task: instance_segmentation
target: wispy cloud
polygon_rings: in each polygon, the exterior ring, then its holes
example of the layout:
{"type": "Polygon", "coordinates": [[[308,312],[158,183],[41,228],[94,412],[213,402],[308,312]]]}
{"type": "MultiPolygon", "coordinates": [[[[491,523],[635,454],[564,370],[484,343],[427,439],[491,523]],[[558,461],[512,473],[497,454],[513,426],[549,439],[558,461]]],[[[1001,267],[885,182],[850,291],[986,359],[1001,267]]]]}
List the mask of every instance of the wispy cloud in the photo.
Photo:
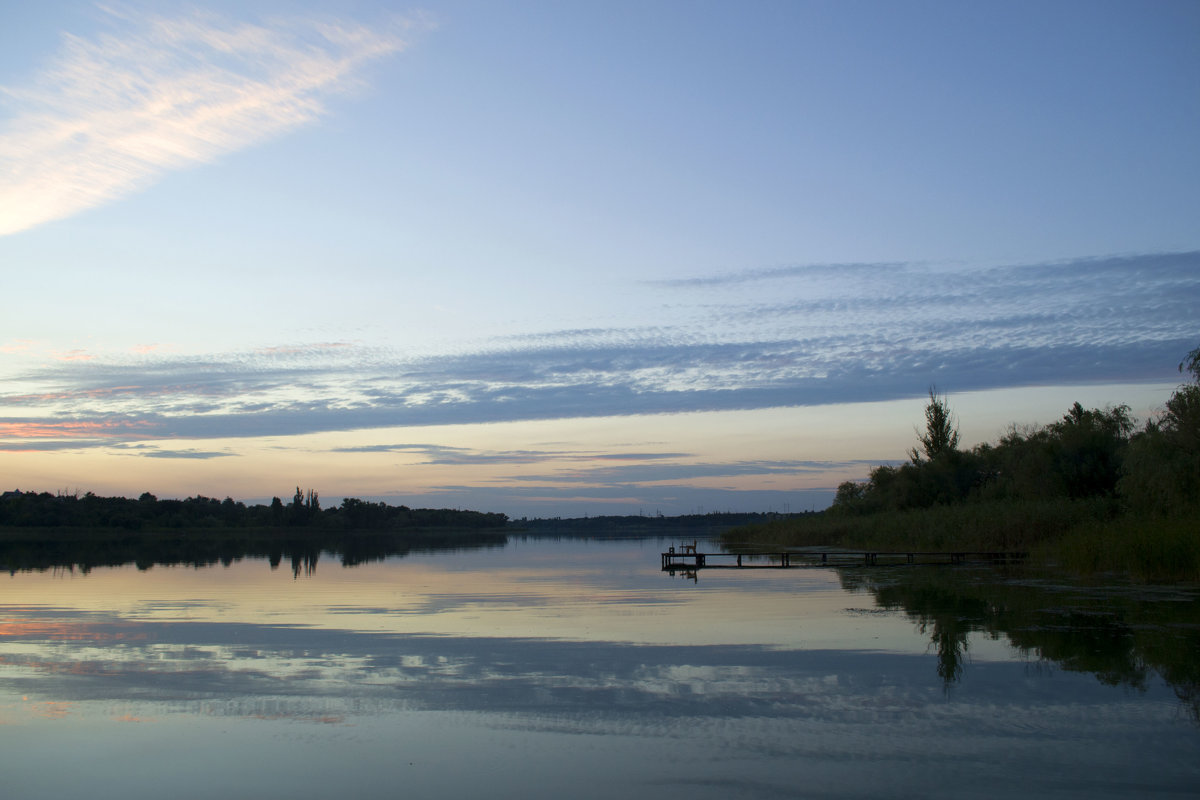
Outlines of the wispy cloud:
{"type": "Polygon", "coordinates": [[[849,276],[870,279],[904,273],[909,265],[904,262],[848,262],[840,263],[803,264],[741,270],[708,276],[698,276],[674,279],[646,281],[647,285],[668,288],[707,288],[785,279],[800,279],[811,280],[831,278],[842,280],[849,276]]]}
{"type": "Polygon", "coordinates": [[[850,467],[867,468],[880,465],[880,461],[847,461],[759,460],[724,463],[680,463],[674,462],[577,468],[539,475],[515,476],[512,480],[545,483],[585,484],[629,487],[635,485],[706,478],[720,478],[774,475],[824,474],[835,469],[850,467]]]}
{"type": "MultiPolygon", "coordinates": [[[[246,437],[375,428],[729,410],[883,400],[921,396],[932,382],[954,392],[1032,385],[1172,380],[1181,355],[1196,346],[1195,308],[1200,307],[1200,252],[1090,259],[957,272],[911,270],[900,284],[876,274],[870,293],[857,284],[824,298],[805,297],[805,282],[770,305],[721,297],[688,318],[654,327],[548,331],[538,335],[496,340],[483,348],[418,358],[345,342],[267,348],[247,352],[192,356],[153,353],[134,358],[54,362],[12,378],[21,391],[0,395],[0,438],[89,443],[174,438],[246,437]],[[734,323],[704,326],[714,316],[734,323]]],[[[436,463],[529,462],[555,458],[541,451],[467,452],[403,443],[376,448],[415,454],[436,463]]]]}
{"type": "Polygon", "coordinates": [[[163,173],[192,166],[280,135],[322,116],[327,99],[359,86],[363,65],[404,48],[407,23],[391,21],[383,25],[278,18],[258,23],[236,22],[199,10],[183,17],[133,17],[110,12],[111,32],[88,38],[66,34],[58,55],[26,86],[0,87],[16,111],[0,130],[0,235],[11,234],[91,208],[148,186],[163,173]]]}
{"type": "Polygon", "coordinates": [[[235,456],[237,454],[230,452],[208,451],[193,449],[164,449],[155,445],[139,444],[115,445],[110,448],[116,452],[128,452],[132,455],[154,458],[169,459],[202,460],[235,456]]]}
{"type": "MultiPolygon", "coordinates": [[[[731,489],[663,483],[602,485],[543,483],[539,484],[488,486],[447,485],[432,487],[428,494],[430,504],[528,509],[524,513],[536,515],[577,514],[583,509],[593,508],[595,513],[609,513],[604,510],[617,505],[625,509],[640,508],[647,514],[658,512],[674,514],[732,511],[798,511],[827,507],[834,497],[835,488],[731,489]]],[[[382,498],[392,502],[411,502],[411,497],[382,498]]]]}
{"type": "Polygon", "coordinates": [[[95,356],[86,352],[85,350],[78,349],[74,349],[57,354],[56,359],[63,361],[86,361],[93,360],[95,356]]]}
{"type": "Polygon", "coordinates": [[[527,450],[487,451],[468,448],[431,444],[418,443],[414,444],[383,444],[353,447],[333,448],[330,452],[353,453],[400,453],[417,455],[423,459],[421,463],[431,465],[532,464],[559,461],[597,460],[639,462],[688,457],[683,453],[603,453],[595,451],[527,450]]]}

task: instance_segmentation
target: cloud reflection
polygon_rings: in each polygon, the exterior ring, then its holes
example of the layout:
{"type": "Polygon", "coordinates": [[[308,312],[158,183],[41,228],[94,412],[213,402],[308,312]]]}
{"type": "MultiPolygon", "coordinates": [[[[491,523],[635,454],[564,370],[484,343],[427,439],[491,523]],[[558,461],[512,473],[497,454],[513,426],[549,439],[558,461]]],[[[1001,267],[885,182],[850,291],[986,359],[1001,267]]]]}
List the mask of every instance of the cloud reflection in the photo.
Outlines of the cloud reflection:
{"type": "MultiPolygon", "coordinates": [[[[383,634],[314,627],[239,623],[134,621],[93,613],[33,608],[10,611],[0,636],[17,651],[5,656],[0,682],[9,693],[52,697],[57,702],[196,702],[221,713],[249,713],[317,719],[350,700],[367,713],[381,713],[401,707],[443,711],[510,712],[533,715],[522,723],[561,729],[564,713],[572,720],[564,728],[575,732],[664,718],[840,719],[854,724],[879,725],[900,717],[934,720],[989,714],[991,705],[1020,706],[1045,702],[1044,691],[1007,697],[1006,682],[1025,669],[1019,664],[982,664],[977,669],[1003,679],[974,684],[948,708],[927,657],[866,651],[788,650],[746,645],[654,645],[527,638],[383,634]]],[[[1059,705],[1099,701],[1108,691],[1093,680],[1052,687],[1059,705]]]]}

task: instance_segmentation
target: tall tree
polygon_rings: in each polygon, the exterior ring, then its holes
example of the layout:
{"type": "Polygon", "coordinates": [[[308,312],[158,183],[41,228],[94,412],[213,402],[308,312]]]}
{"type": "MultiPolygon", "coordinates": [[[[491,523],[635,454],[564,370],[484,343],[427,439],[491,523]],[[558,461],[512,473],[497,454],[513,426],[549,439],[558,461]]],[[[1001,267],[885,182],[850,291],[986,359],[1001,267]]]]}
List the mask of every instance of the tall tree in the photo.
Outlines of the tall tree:
{"type": "Polygon", "coordinates": [[[945,399],[937,393],[936,386],[931,386],[929,390],[929,400],[924,411],[926,426],[924,435],[918,432],[918,438],[921,448],[912,448],[909,453],[913,464],[919,464],[922,460],[922,454],[931,461],[957,450],[959,439],[959,435],[956,422],[945,399]]]}

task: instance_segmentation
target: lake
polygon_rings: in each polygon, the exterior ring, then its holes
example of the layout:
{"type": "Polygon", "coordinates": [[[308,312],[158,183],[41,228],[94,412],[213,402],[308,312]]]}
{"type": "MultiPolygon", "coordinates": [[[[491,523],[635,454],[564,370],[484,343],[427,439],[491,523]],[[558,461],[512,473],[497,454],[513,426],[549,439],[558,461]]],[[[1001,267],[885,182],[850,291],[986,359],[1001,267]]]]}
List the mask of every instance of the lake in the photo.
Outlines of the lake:
{"type": "Polygon", "coordinates": [[[1200,603],[1195,587],[1152,589],[1123,585],[1091,586],[974,566],[701,571],[691,576],[660,572],[660,552],[678,541],[511,538],[505,545],[409,554],[345,567],[329,554],[292,563],[253,558],[205,567],[152,565],[16,572],[0,577],[0,764],[5,798],[511,798],[1195,797],[1200,783],[1200,603]]]}

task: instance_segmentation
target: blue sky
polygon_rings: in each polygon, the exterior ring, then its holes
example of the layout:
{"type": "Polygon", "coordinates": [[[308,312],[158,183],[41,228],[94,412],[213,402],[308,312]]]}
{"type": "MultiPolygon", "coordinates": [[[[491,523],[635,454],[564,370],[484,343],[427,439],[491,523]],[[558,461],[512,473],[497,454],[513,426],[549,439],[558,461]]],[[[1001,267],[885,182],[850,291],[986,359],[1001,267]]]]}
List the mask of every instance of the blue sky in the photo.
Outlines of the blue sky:
{"type": "Polygon", "coordinates": [[[302,484],[334,502],[343,496],[540,515],[823,507],[837,483],[906,453],[929,385],[947,391],[968,444],[996,439],[1008,423],[1052,422],[1076,399],[1088,405],[1127,403],[1144,419],[1169,396],[1182,355],[1200,343],[1200,148],[1200,9],[1194,2],[920,3],[253,3],[0,4],[0,262],[7,301],[0,323],[0,485],[6,488],[266,500],[302,484]]]}

